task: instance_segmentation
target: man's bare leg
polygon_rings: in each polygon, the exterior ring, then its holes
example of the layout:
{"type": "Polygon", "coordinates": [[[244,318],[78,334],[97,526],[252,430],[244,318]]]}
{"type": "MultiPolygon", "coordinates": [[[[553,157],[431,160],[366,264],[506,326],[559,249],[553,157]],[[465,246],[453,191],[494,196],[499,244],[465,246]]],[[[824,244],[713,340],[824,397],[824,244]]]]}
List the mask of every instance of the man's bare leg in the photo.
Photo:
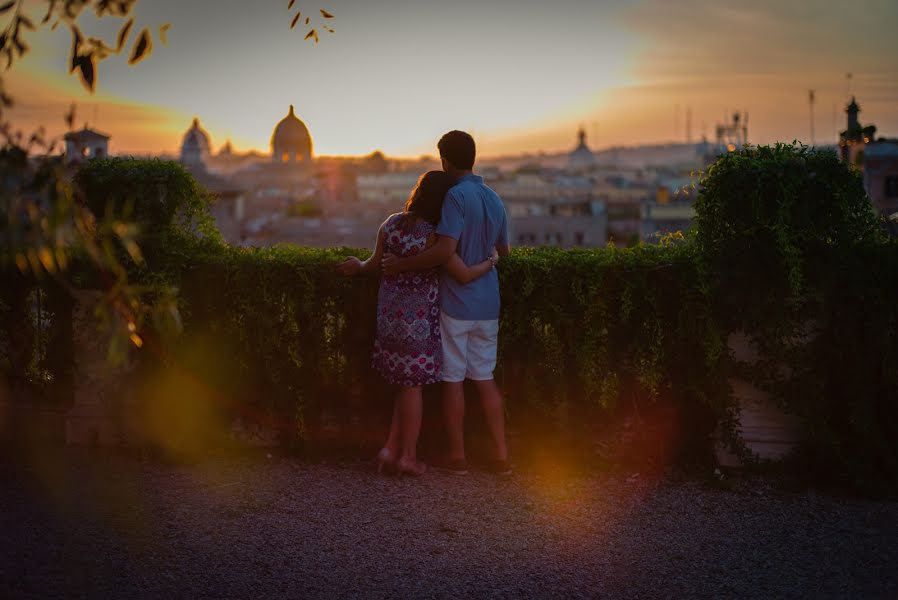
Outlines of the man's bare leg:
{"type": "Polygon", "coordinates": [[[504,401],[497,385],[493,379],[475,382],[481,401],[486,422],[492,437],[494,446],[495,460],[506,461],[508,457],[506,442],[505,429],[504,401]]]}
{"type": "Polygon", "coordinates": [[[465,410],[463,382],[442,382],[442,388],[444,417],[449,445],[449,451],[448,456],[449,460],[465,460],[464,439],[464,418],[465,410]]]}

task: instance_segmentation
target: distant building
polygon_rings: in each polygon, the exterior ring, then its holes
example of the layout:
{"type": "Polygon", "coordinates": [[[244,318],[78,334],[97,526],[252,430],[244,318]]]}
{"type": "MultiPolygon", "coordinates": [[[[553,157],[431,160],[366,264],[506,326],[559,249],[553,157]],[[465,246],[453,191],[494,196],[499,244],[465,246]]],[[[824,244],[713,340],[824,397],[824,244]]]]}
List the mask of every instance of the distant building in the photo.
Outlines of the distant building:
{"type": "Polygon", "coordinates": [[[876,125],[862,125],[859,119],[860,107],[854,97],[846,108],[847,122],[846,129],[840,133],[839,154],[841,160],[862,170],[865,189],[871,200],[873,209],[877,214],[888,218],[898,212],[898,140],[880,138],[876,139],[876,125]]]}
{"type": "Polygon", "coordinates": [[[568,161],[568,166],[571,171],[582,171],[590,169],[594,167],[596,163],[596,157],[586,144],[586,134],[585,129],[581,127],[578,131],[578,146],[569,154],[568,161]]]}
{"type": "Polygon", "coordinates": [[[850,104],[846,107],[847,121],[847,129],[840,132],[839,153],[842,160],[849,163],[861,167],[863,161],[865,146],[874,141],[876,129],[875,125],[862,126],[859,121],[860,108],[853,96],[850,104]]]}
{"type": "Polygon", "coordinates": [[[211,155],[211,145],[209,135],[201,126],[198,118],[194,118],[191,126],[184,135],[181,146],[180,155],[180,162],[189,168],[205,167],[211,155]]]}
{"type": "Polygon", "coordinates": [[[271,139],[272,161],[276,163],[291,163],[302,162],[307,163],[311,162],[313,155],[313,148],[311,136],[305,124],[295,115],[294,106],[290,105],[288,115],[281,120],[276,126],[271,139]]]}
{"type": "Polygon", "coordinates": [[[400,210],[411,193],[422,173],[415,171],[405,171],[401,172],[371,173],[358,174],[356,184],[359,202],[364,206],[370,206],[382,210],[387,210],[395,212],[400,210]]]}
{"type": "Polygon", "coordinates": [[[78,163],[95,158],[104,158],[109,156],[108,148],[109,136],[88,128],[86,125],[83,129],[65,134],[64,138],[66,146],[66,161],[70,163],[78,163]]]}
{"type": "Polygon", "coordinates": [[[890,217],[898,212],[898,140],[879,140],[866,145],[863,158],[863,175],[865,188],[877,213],[886,217],[890,217]]]}
{"type": "Polygon", "coordinates": [[[716,153],[721,154],[728,151],[731,152],[741,148],[748,143],[748,114],[736,112],[732,116],[731,121],[717,124],[715,129],[716,137],[716,153]]]}
{"type": "Polygon", "coordinates": [[[604,204],[593,196],[593,181],[587,177],[533,172],[526,170],[507,177],[486,181],[501,197],[505,205],[509,220],[510,240],[512,245],[533,246],[554,246],[563,248],[604,246],[607,239],[607,221],[604,204]]]}

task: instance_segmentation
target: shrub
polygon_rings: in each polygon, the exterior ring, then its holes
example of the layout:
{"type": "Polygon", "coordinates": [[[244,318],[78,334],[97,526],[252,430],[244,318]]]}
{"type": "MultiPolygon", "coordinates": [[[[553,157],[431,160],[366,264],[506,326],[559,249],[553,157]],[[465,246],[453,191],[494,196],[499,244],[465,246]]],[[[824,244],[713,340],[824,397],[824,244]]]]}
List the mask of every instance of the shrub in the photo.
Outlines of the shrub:
{"type": "Polygon", "coordinates": [[[212,241],[221,241],[220,235],[208,208],[211,196],[190,174],[185,168],[176,162],[157,159],[111,158],[88,161],[76,173],[76,184],[88,207],[99,220],[113,214],[135,224],[141,229],[139,239],[142,252],[151,257],[164,245],[184,243],[195,238],[202,238],[212,241]]]}
{"type": "Polygon", "coordinates": [[[898,288],[898,246],[883,235],[857,171],[839,161],[833,153],[812,151],[805,147],[781,146],[748,148],[722,156],[701,180],[694,231],[701,278],[708,284],[719,326],[724,331],[743,329],[752,335],[763,357],[756,365],[735,365],[738,372],[772,394],[776,403],[803,420],[805,438],[798,457],[807,472],[854,485],[875,486],[898,475],[898,383],[895,360],[898,350],[895,299],[898,288]]]}
{"type": "Polygon", "coordinates": [[[803,146],[778,145],[770,147],[748,147],[721,156],[702,177],[695,207],[696,212],[693,233],[708,281],[713,284],[722,308],[735,326],[761,326],[774,320],[789,320],[811,292],[806,284],[806,262],[815,254],[833,246],[847,252],[856,245],[880,241],[882,235],[859,173],[847,167],[832,152],[816,151],[803,146]]]}

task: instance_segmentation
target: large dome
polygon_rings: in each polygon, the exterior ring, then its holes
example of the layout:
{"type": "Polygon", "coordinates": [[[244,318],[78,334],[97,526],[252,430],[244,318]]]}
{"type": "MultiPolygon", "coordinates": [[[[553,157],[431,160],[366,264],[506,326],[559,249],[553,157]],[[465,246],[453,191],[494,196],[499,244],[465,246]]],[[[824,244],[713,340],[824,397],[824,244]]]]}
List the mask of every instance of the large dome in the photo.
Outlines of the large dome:
{"type": "Polygon", "coordinates": [[[185,134],[181,146],[181,162],[188,165],[204,164],[210,155],[210,141],[208,133],[201,128],[199,120],[195,118],[190,129],[185,134]]]}
{"type": "Polygon", "coordinates": [[[274,162],[282,162],[309,161],[312,157],[312,139],[306,126],[300,119],[295,116],[293,104],[289,106],[289,114],[279,122],[275,128],[271,139],[272,157],[274,162]]]}

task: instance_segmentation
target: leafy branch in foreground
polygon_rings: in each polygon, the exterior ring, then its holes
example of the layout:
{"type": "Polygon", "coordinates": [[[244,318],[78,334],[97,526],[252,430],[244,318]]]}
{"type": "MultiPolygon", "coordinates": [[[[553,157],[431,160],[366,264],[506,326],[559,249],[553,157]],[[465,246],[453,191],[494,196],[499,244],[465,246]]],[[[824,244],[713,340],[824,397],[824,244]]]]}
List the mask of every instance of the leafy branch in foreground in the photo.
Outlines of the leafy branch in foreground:
{"type": "MultiPolygon", "coordinates": [[[[304,25],[311,27],[305,35],[304,40],[308,40],[312,39],[317,44],[319,41],[318,29],[320,28],[332,34],[336,32],[328,23],[331,19],[335,18],[333,14],[323,9],[319,9],[320,19],[320,23],[316,25],[312,23],[312,15],[306,15],[304,21],[304,25]]],[[[293,30],[303,17],[302,10],[297,10],[292,19],[289,27],[293,30]]],[[[288,11],[292,10],[296,0],[290,0],[288,4],[288,11]]]]}

